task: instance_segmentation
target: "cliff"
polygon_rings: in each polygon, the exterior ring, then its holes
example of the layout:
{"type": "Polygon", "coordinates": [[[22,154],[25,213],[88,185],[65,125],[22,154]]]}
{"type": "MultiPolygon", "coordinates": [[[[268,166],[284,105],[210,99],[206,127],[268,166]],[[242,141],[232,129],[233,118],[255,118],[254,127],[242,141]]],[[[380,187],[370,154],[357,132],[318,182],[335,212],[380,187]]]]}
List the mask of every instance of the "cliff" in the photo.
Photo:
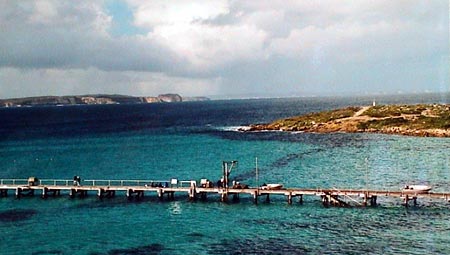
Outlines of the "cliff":
{"type": "MultiPolygon", "coordinates": [[[[156,97],[138,97],[123,95],[106,95],[100,94],[98,95],[89,95],[67,96],[50,96],[34,97],[20,98],[6,99],[0,100],[0,107],[13,107],[26,106],[59,105],[80,105],[103,104],[136,104],[143,103],[180,102],[185,101],[182,96],[175,94],[163,94],[156,97]]],[[[204,98],[205,101],[210,99],[204,98]]]]}
{"type": "Polygon", "coordinates": [[[319,133],[342,132],[365,132],[419,136],[450,137],[450,105],[394,105],[358,107],[351,107],[324,112],[307,114],[307,115],[278,120],[271,123],[251,125],[249,129],[242,131],[261,131],[265,130],[314,132],[319,133]]]}

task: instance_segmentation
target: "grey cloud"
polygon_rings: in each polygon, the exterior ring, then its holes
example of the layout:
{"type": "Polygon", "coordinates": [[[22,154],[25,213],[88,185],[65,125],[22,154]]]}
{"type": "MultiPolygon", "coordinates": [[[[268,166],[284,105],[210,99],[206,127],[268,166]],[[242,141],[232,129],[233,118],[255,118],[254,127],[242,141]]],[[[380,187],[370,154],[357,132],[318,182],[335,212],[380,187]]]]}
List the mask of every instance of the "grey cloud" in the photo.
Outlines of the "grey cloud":
{"type": "Polygon", "coordinates": [[[4,1],[0,9],[0,19],[3,27],[0,31],[0,48],[2,49],[0,61],[0,66],[23,68],[85,68],[94,67],[104,70],[135,70],[158,71],[166,70],[182,62],[182,58],[175,56],[162,46],[155,43],[150,39],[143,36],[113,38],[107,33],[109,18],[99,12],[95,8],[77,7],[70,2],[60,1],[53,2],[57,9],[57,14],[47,20],[33,21],[32,1],[22,2],[4,1]]]}
{"type": "Polygon", "coordinates": [[[204,96],[211,93],[230,94],[241,94],[264,93],[274,95],[341,93],[376,93],[388,91],[436,91],[449,90],[449,33],[448,0],[424,1],[405,0],[389,1],[303,1],[293,0],[229,1],[229,12],[204,20],[195,20],[191,23],[208,26],[210,34],[191,47],[197,47],[209,39],[223,40],[227,35],[219,31],[231,31],[223,44],[223,50],[212,40],[211,49],[192,49],[191,55],[183,54],[183,50],[174,51],[170,40],[164,41],[155,34],[155,27],[148,28],[148,35],[139,35],[115,37],[108,33],[112,18],[106,15],[101,2],[86,1],[50,1],[53,8],[44,8],[42,13],[36,12],[36,1],[0,1],[0,97],[8,94],[21,94],[13,87],[19,87],[31,94],[75,94],[103,92],[137,94],[163,91],[165,87],[181,89],[177,83],[197,93],[200,87],[204,89],[204,96]],[[263,33],[255,47],[244,48],[259,38],[241,37],[232,29],[242,25],[263,33]],[[192,65],[192,56],[207,60],[202,66],[192,65]],[[165,79],[154,79],[155,74],[163,74],[165,79]],[[207,85],[214,82],[210,90],[207,85]],[[240,55],[235,53],[245,49],[240,55]],[[192,52],[205,55],[196,56],[192,52]],[[210,54],[214,50],[220,53],[210,54]]]}

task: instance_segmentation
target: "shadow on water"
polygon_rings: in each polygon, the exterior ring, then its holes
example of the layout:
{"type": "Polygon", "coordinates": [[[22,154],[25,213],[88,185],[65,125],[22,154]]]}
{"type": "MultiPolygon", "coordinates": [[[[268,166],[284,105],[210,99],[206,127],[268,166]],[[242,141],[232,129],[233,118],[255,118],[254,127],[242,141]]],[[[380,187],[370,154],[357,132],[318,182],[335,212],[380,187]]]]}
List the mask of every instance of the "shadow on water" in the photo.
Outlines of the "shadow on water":
{"type": "Polygon", "coordinates": [[[148,245],[135,247],[131,248],[121,249],[115,249],[111,250],[106,253],[102,253],[94,252],[90,253],[90,255],[157,255],[161,253],[164,249],[164,246],[160,244],[155,243],[148,245]]]}
{"type": "Polygon", "coordinates": [[[13,210],[9,210],[1,212],[0,213],[0,222],[15,222],[24,221],[29,219],[38,213],[36,210],[28,209],[11,209],[13,210]]]}
{"type": "Polygon", "coordinates": [[[202,233],[197,232],[193,232],[191,233],[190,233],[186,236],[193,238],[201,238],[206,237],[206,235],[202,233]]]}
{"type": "Polygon", "coordinates": [[[78,203],[68,208],[72,210],[97,209],[101,209],[116,208],[140,205],[150,203],[169,203],[179,201],[184,202],[188,202],[189,200],[188,196],[177,196],[173,199],[169,199],[165,196],[161,201],[157,196],[152,194],[142,198],[136,198],[128,199],[125,197],[120,197],[120,195],[112,198],[105,198],[101,200],[93,196],[92,198],[87,199],[82,203],[78,203]]]}
{"type": "Polygon", "coordinates": [[[292,153],[278,159],[271,164],[271,167],[274,168],[278,168],[287,166],[291,161],[293,161],[301,159],[305,156],[314,154],[319,153],[324,151],[326,150],[322,148],[318,148],[316,149],[310,150],[305,152],[299,153],[298,154],[292,153]]]}
{"type": "Polygon", "coordinates": [[[295,143],[299,143],[324,146],[328,148],[345,147],[364,147],[369,141],[382,139],[387,141],[393,139],[388,136],[381,136],[376,134],[356,133],[311,133],[289,132],[279,132],[275,131],[261,132],[250,132],[228,131],[213,129],[206,129],[202,130],[197,130],[192,133],[206,134],[219,137],[223,139],[243,141],[274,141],[295,143]]]}
{"type": "Polygon", "coordinates": [[[64,252],[60,250],[50,250],[46,251],[37,251],[32,253],[32,255],[52,255],[50,254],[60,255],[64,254],[64,252]]]}
{"type": "Polygon", "coordinates": [[[88,200],[84,203],[77,204],[72,207],[72,209],[80,210],[83,209],[106,208],[110,208],[125,207],[131,203],[135,204],[142,203],[149,200],[148,199],[132,200],[130,200],[130,201],[125,198],[121,198],[115,197],[117,198],[112,198],[100,200],[97,198],[93,198],[88,200]]]}

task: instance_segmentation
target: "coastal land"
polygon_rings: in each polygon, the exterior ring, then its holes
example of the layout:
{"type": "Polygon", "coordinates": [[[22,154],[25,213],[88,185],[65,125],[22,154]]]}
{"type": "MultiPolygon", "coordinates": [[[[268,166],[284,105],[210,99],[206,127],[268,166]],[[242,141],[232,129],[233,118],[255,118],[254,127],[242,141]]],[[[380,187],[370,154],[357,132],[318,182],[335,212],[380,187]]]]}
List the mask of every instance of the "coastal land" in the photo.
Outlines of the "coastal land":
{"type": "Polygon", "coordinates": [[[365,132],[428,137],[450,137],[450,104],[419,104],[417,105],[387,105],[356,107],[349,107],[342,109],[320,112],[277,120],[271,123],[265,124],[255,124],[242,131],[275,131],[298,132],[330,133],[337,132],[346,132],[350,133],[365,132]]]}
{"type": "Polygon", "coordinates": [[[151,103],[166,103],[188,101],[207,101],[210,99],[206,97],[183,97],[178,94],[163,94],[153,97],[139,97],[123,95],[113,95],[100,94],[96,95],[88,95],[66,96],[45,96],[21,98],[5,99],[0,99],[0,107],[10,107],[33,106],[44,106],[57,105],[61,106],[68,105],[82,105],[105,104],[128,104],[151,103]]]}

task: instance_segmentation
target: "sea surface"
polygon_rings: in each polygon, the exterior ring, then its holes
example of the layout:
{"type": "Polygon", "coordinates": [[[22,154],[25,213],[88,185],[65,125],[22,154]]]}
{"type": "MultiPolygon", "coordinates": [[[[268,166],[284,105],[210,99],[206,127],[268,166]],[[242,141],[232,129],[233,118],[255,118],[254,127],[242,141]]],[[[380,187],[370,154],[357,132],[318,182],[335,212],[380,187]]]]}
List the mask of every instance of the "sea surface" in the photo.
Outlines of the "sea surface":
{"type": "MultiPolygon", "coordinates": [[[[413,183],[431,185],[435,191],[450,191],[450,140],[445,138],[426,138],[371,134],[320,134],[267,132],[249,133],[237,132],[238,127],[267,122],[280,118],[352,105],[370,105],[374,98],[363,97],[359,98],[313,98],[257,99],[136,105],[110,105],[16,108],[0,108],[0,178],[27,178],[32,175],[42,179],[69,179],[78,174],[83,180],[94,179],[198,180],[205,178],[215,181],[220,178],[223,160],[238,160],[238,166],[231,174],[232,178],[252,186],[262,183],[281,183],[287,187],[318,188],[364,188],[398,190],[404,185],[413,183]],[[256,157],[258,161],[259,181],[255,175],[256,157]]],[[[17,199],[11,195],[0,199],[0,254],[93,254],[97,255],[126,254],[450,254],[450,204],[442,200],[419,199],[417,207],[404,208],[400,199],[380,198],[376,208],[325,208],[318,197],[305,197],[302,205],[296,199],[292,205],[288,205],[284,196],[272,196],[269,204],[261,197],[258,205],[253,204],[252,198],[242,195],[239,203],[220,203],[219,197],[209,196],[207,201],[189,202],[186,194],[175,194],[175,201],[159,201],[154,193],[149,193],[140,201],[128,201],[121,192],[115,198],[99,200],[94,193],[86,198],[69,198],[68,194],[42,200],[39,195],[17,199]]],[[[449,94],[377,97],[377,103],[449,103],[449,94]]]]}

